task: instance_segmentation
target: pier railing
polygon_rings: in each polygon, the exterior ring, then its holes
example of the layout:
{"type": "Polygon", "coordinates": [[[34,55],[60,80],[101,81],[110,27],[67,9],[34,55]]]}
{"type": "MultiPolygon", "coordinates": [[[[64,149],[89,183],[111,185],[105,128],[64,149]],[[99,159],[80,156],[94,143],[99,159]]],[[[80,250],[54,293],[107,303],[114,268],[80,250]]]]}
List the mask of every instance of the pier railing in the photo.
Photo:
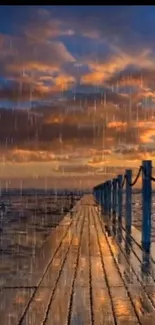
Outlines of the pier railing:
{"type": "Polygon", "coordinates": [[[107,181],[98,185],[93,188],[93,192],[97,203],[101,205],[102,210],[103,214],[110,218],[112,217],[113,221],[116,223],[122,224],[123,190],[125,186],[125,220],[123,220],[125,224],[125,229],[127,234],[131,235],[132,229],[132,188],[137,182],[140,176],[142,176],[142,187],[141,191],[142,201],[142,220],[141,243],[142,249],[146,252],[150,252],[151,240],[151,226],[152,204],[152,183],[155,179],[152,175],[152,160],[144,160],[139,168],[138,172],[134,180],[132,180],[132,169],[127,169],[124,175],[119,175],[115,178],[107,181]]]}

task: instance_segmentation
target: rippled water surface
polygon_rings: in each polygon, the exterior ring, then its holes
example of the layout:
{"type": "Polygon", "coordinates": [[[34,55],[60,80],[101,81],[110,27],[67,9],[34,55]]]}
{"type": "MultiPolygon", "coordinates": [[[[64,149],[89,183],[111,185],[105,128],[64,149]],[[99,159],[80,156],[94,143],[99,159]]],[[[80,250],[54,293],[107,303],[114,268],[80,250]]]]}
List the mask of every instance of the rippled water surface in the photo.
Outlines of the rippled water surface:
{"type": "MultiPolygon", "coordinates": [[[[141,230],[142,224],[142,196],[139,192],[138,194],[132,194],[132,223],[137,229],[141,230]]],[[[152,241],[155,242],[155,193],[153,193],[152,198],[152,241]]],[[[124,194],[123,203],[123,214],[125,217],[125,196],[124,194]]]]}
{"type": "Polygon", "coordinates": [[[4,279],[12,277],[19,270],[28,264],[31,258],[35,255],[53,229],[57,226],[69,209],[70,201],[69,196],[59,195],[61,196],[53,195],[40,195],[42,194],[28,195],[6,195],[2,197],[0,203],[5,205],[0,207],[0,285],[3,285],[4,279]]]}

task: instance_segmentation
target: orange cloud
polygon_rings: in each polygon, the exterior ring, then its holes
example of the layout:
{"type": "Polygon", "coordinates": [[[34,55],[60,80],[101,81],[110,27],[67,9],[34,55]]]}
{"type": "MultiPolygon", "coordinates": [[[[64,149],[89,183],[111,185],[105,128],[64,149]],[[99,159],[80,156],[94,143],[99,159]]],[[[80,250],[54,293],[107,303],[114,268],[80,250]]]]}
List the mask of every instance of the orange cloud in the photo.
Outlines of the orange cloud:
{"type": "Polygon", "coordinates": [[[115,128],[119,130],[122,129],[126,129],[127,127],[127,122],[117,121],[112,121],[108,123],[107,126],[109,128],[115,128]]]}
{"type": "Polygon", "coordinates": [[[148,143],[146,144],[150,143],[154,143],[153,137],[155,137],[155,130],[147,130],[142,134],[140,135],[140,139],[142,143],[148,143]]]}
{"type": "MultiPolygon", "coordinates": [[[[101,63],[102,62],[92,61],[88,61],[89,69],[90,67],[91,72],[86,75],[82,77],[81,82],[85,83],[98,84],[102,84],[107,81],[110,77],[111,78],[116,74],[123,70],[130,65],[134,65],[140,68],[153,68],[155,63],[154,59],[150,59],[149,54],[150,56],[150,51],[147,49],[145,49],[140,53],[135,56],[134,57],[128,54],[113,46],[115,53],[107,59],[101,63]]],[[[122,77],[117,80],[123,85],[127,83],[131,84],[135,84],[134,81],[131,76],[124,78],[121,76],[122,77]]],[[[139,85],[139,79],[135,82],[139,85]]]]}
{"type": "Polygon", "coordinates": [[[61,70],[62,65],[69,62],[75,62],[75,59],[62,42],[54,40],[47,41],[46,39],[42,40],[40,39],[32,40],[27,36],[17,37],[6,35],[0,35],[1,43],[0,41],[1,51],[0,56],[1,70],[1,74],[7,79],[11,81],[10,86],[22,89],[17,91],[19,95],[11,95],[11,90],[7,92],[0,90],[1,98],[9,98],[9,96],[13,99],[17,98],[21,100],[30,98],[30,92],[34,99],[38,98],[42,95],[45,96],[49,96],[51,92],[60,92],[62,88],[67,89],[69,84],[74,82],[74,78],[61,70]],[[24,85],[29,89],[27,96],[23,89],[24,85]],[[10,40],[12,45],[10,49],[10,40]]]}
{"type": "Polygon", "coordinates": [[[139,129],[140,133],[140,142],[145,144],[149,144],[150,142],[150,144],[154,142],[153,137],[155,137],[155,120],[150,119],[152,120],[148,121],[150,120],[145,120],[137,121],[136,123],[136,127],[139,129]]]}

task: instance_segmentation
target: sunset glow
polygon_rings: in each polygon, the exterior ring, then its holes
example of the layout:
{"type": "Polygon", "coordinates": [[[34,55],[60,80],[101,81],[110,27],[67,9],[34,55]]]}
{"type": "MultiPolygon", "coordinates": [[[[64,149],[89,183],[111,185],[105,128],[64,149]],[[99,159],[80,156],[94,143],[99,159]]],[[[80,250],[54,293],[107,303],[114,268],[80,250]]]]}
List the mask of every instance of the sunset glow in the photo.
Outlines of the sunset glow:
{"type": "Polygon", "coordinates": [[[52,6],[1,6],[0,15],[0,149],[0,176],[2,184],[7,180],[10,187],[18,186],[22,180],[24,186],[40,186],[57,187],[80,186],[89,187],[93,186],[102,180],[110,179],[127,168],[132,168],[135,175],[143,159],[151,159],[155,163],[155,33],[155,6],[52,6]]]}

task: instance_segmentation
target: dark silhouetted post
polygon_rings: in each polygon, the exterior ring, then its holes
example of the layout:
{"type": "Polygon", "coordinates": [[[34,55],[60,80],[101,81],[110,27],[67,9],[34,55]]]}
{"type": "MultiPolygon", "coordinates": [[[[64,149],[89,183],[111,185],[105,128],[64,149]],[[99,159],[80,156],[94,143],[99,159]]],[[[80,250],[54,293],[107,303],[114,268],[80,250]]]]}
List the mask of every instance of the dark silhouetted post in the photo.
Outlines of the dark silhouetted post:
{"type": "Polygon", "coordinates": [[[112,192],[112,226],[113,234],[116,235],[116,211],[117,195],[117,178],[115,178],[113,179],[112,192]]]}
{"type": "Polygon", "coordinates": [[[107,216],[108,208],[108,182],[107,181],[104,183],[105,185],[104,191],[105,195],[104,210],[104,211],[107,216]]]}
{"type": "Polygon", "coordinates": [[[116,217],[116,202],[117,188],[117,179],[115,178],[113,179],[112,194],[112,212],[114,217],[116,217]]]}
{"type": "Polygon", "coordinates": [[[132,183],[132,170],[126,170],[126,212],[125,210],[126,218],[126,232],[127,234],[131,234],[132,218],[132,188],[130,184],[132,183]]]}
{"type": "Polygon", "coordinates": [[[122,180],[122,175],[118,175],[118,220],[121,224],[122,220],[122,198],[123,200],[122,191],[122,186],[121,188],[122,180]]]}
{"type": "Polygon", "coordinates": [[[112,197],[111,193],[112,185],[111,186],[111,182],[109,179],[108,184],[108,214],[110,218],[111,214],[111,195],[112,197]]]}
{"type": "Polygon", "coordinates": [[[100,194],[99,185],[97,188],[97,202],[99,205],[100,198],[100,194]]]}
{"type": "Polygon", "coordinates": [[[101,184],[101,205],[103,209],[104,201],[104,186],[103,185],[105,184],[101,184]]]}
{"type": "Polygon", "coordinates": [[[151,237],[151,215],[152,195],[152,184],[151,180],[152,172],[152,162],[151,160],[147,160],[142,162],[143,171],[142,176],[142,247],[146,253],[150,251],[151,237]]]}

